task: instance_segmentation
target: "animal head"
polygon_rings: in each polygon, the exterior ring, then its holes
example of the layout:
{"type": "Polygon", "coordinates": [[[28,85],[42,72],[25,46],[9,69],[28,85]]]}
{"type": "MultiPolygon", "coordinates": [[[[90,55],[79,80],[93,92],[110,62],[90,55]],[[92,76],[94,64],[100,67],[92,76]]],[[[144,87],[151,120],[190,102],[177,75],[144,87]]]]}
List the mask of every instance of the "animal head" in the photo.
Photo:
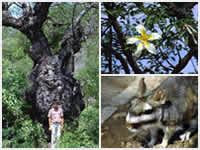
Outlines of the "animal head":
{"type": "Polygon", "coordinates": [[[146,122],[151,122],[155,120],[156,118],[153,107],[148,103],[140,99],[134,99],[132,102],[127,115],[126,118],[126,125],[129,130],[133,132],[135,132],[143,126],[141,125],[148,123],[146,122]]]}
{"type": "Polygon", "coordinates": [[[151,123],[155,122],[160,119],[161,115],[161,109],[160,107],[161,105],[166,103],[167,102],[167,98],[165,93],[163,89],[157,89],[154,94],[147,97],[141,97],[133,99],[129,108],[126,118],[126,125],[129,130],[133,132],[135,132],[139,130],[144,125],[153,124],[151,123]]]}

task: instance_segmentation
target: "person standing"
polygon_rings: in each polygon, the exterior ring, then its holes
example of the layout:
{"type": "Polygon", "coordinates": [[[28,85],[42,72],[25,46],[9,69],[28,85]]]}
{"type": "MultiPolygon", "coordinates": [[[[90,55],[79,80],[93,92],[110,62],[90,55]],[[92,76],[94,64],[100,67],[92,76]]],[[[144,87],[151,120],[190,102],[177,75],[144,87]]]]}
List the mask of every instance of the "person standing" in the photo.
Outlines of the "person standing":
{"type": "Polygon", "coordinates": [[[51,148],[55,148],[57,143],[58,143],[59,140],[61,135],[61,131],[63,130],[64,120],[63,115],[63,111],[61,107],[60,108],[57,102],[53,102],[52,108],[49,111],[48,115],[49,125],[49,129],[51,132],[51,148]]]}

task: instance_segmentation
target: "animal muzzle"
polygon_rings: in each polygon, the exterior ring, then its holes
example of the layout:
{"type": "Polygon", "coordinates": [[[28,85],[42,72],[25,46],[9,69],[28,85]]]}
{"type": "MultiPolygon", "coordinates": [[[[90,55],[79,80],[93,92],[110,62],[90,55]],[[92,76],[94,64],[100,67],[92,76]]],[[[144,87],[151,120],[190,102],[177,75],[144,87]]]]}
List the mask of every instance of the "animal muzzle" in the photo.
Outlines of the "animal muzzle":
{"type": "Polygon", "coordinates": [[[152,121],[156,119],[156,118],[155,114],[145,114],[140,116],[136,116],[132,115],[128,112],[128,113],[126,117],[126,122],[129,124],[139,124],[140,123],[152,121]]]}
{"type": "Polygon", "coordinates": [[[153,114],[146,114],[139,116],[137,116],[131,115],[129,112],[126,117],[126,127],[132,132],[136,132],[138,128],[140,128],[143,124],[147,124],[155,121],[156,120],[156,116],[153,114]]]}

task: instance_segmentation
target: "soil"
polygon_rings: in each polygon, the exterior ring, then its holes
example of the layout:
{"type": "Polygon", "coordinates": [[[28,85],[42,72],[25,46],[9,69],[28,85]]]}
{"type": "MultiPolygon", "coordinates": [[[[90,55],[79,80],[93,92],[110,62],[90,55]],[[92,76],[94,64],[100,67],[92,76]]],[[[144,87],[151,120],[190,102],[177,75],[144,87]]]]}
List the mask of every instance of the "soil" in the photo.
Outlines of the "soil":
{"type": "MultiPolygon", "coordinates": [[[[145,138],[147,133],[140,133],[140,135],[135,135],[128,130],[125,125],[125,115],[124,117],[125,112],[121,112],[117,111],[117,112],[113,114],[111,118],[105,121],[102,125],[101,142],[102,148],[140,148],[144,147],[142,143],[142,141],[147,140],[149,140],[145,138]]],[[[198,134],[196,133],[187,141],[181,141],[180,139],[176,139],[169,144],[167,148],[192,148],[197,147],[198,143],[198,134]]],[[[158,143],[158,144],[154,146],[154,148],[158,148],[160,143],[158,143]]]]}

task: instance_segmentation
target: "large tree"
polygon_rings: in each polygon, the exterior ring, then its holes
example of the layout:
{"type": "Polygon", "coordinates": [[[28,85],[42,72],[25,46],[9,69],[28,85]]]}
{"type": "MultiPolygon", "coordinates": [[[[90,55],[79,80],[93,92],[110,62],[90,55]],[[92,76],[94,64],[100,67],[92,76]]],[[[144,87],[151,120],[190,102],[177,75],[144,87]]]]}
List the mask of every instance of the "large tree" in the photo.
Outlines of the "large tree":
{"type": "Polygon", "coordinates": [[[130,73],[141,74],[145,73],[149,74],[160,73],[197,73],[198,44],[197,41],[197,3],[193,2],[185,3],[167,3],[163,2],[155,3],[119,3],[102,3],[102,44],[101,42],[102,50],[102,55],[101,59],[102,65],[102,73],[130,73]],[[161,34],[163,38],[151,42],[156,46],[157,54],[150,53],[145,50],[144,49],[140,57],[136,57],[135,53],[137,43],[132,45],[128,45],[127,42],[128,37],[132,37],[137,35],[136,26],[142,23],[150,32],[157,32],[161,34]]]}
{"type": "MultiPolygon", "coordinates": [[[[45,125],[47,125],[47,113],[50,108],[53,101],[57,101],[62,105],[64,112],[65,119],[72,120],[76,117],[80,115],[80,112],[84,109],[85,105],[83,99],[83,95],[81,89],[80,82],[73,77],[74,71],[74,55],[81,50],[81,42],[86,39],[86,32],[84,32],[84,27],[80,26],[84,16],[89,13],[92,8],[96,8],[99,6],[95,3],[89,3],[75,4],[72,10],[72,14],[71,21],[67,20],[67,23],[58,21],[56,17],[49,16],[49,10],[54,7],[62,4],[60,3],[14,3],[16,2],[10,3],[4,2],[2,5],[2,22],[4,27],[11,27],[23,33],[30,41],[30,48],[26,51],[34,63],[32,70],[28,77],[31,83],[31,87],[26,89],[24,98],[28,103],[32,105],[31,118],[36,119],[45,125]],[[60,40],[60,49],[53,53],[52,47],[54,47],[50,43],[48,38],[44,32],[44,24],[49,24],[49,23],[55,27],[62,26],[65,30],[61,37],[57,38],[60,40]],[[79,11],[79,15],[75,15],[77,5],[83,5],[83,9],[79,11]],[[17,11],[13,8],[17,7],[17,11]]],[[[67,5],[65,2],[61,5],[67,5]]],[[[63,18],[66,19],[64,15],[63,14],[63,18]]]]}

